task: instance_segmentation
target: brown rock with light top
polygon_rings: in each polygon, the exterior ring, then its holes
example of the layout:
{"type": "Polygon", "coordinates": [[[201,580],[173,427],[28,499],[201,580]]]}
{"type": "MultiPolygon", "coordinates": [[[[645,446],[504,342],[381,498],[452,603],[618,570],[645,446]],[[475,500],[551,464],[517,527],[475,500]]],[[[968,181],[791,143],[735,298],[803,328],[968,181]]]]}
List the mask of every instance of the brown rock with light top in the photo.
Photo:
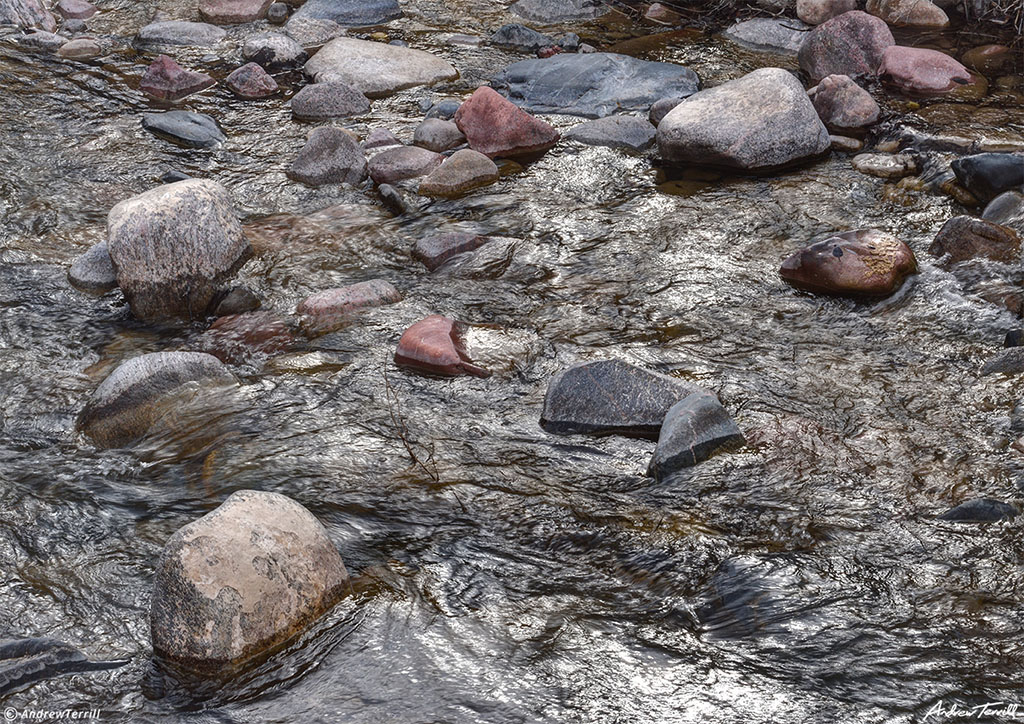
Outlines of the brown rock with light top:
{"type": "Polygon", "coordinates": [[[797,252],[785,260],[780,269],[780,276],[792,286],[808,291],[832,295],[877,297],[890,295],[900,287],[907,276],[916,272],[917,266],[913,253],[905,243],[886,233],[871,228],[840,233],[797,252]]]}

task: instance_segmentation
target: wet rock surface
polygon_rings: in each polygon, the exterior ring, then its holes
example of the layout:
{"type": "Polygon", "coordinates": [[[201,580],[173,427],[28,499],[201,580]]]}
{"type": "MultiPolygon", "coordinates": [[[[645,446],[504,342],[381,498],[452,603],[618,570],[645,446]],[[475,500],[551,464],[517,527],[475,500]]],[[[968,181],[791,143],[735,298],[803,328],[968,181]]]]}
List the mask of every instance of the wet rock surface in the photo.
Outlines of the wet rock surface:
{"type": "Polygon", "coordinates": [[[49,32],[54,32],[57,28],[57,21],[41,0],[0,0],[0,24],[8,24],[17,26],[23,29],[36,28],[49,32]]]}
{"type": "Polygon", "coordinates": [[[905,243],[888,234],[876,230],[868,229],[841,233],[796,252],[781,265],[780,274],[785,281],[798,289],[825,294],[874,297],[891,295],[901,286],[906,278],[918,270],[913,253],[905,243]]]}
{"type": "Polygon", "coordinates": [[[499,178],[499,172],[495,163],[482,153],[469,149],[463,149],[456,152],[425,177],[419,186],[418,192],[422,195],[437,197],[454,197],[480,187],[495,183],[499,178]]]}
{"type": "Polygon", "coordinates": [[[815,83],[830,75],[845,75],[856,78],[875,77],[887,47],[895,45],[895,40],[885,21],[858,10],[854,10],[835,17],[820,25],[808,34],[798,53],[799,66],[815,83]]]}
{"type": "Polygon", "coordinates": [[[224,143],[227,139],[215,120],[208,115],[189,111],[176,110],[159,113],[144,113],[142,117],[142,127],[159,137],[188,147],[199,148],[212,148],[224,143]]]}
{"type": "Polygon", "coordinates": [[[87,293],[97,295],[102,295],[116,288],[118,284],[115,271],[108,251],[107,242],[97,243],[73,262],[68,272],[68,280],[75,288],[87,293]]]}
{"type": "Polygon", "coordinates": [[[737,23],[723,33],[724,37],[754,50],[797,55],[810,27],[798,20],[784,19],[756,18],[737,23]]]}
{"type": "Polygon", "coordinates": [[[262,98],[273,95],[278,92],[279,88],[277,83],[261,66],[254,62],[250,62],[233,71],[225,80],[226,84],[230,90],[241,98],[252,99],[262,98]]]}
{"type": "Polygon", "coordinates": [[[382,279],[374,279],[316,293],[300,302],[296,309],[296,314],[300,316],[303,329],[311,334],[324,334],[340,328],[350,322],[365,310],[402,301],[402,294],[389,282],[382,279]]]}
{"type": "Polygon", "coordinates": [[[702,390],[689,395],[672,406],[667,413],[659,434],[658,443],[648,470],[649,475],[661,479],[681,469],[693,466],[707,459],[721,449],[742,445],[744,441],[742,433],[714,394],[702,390]]]}
{"type": "Polygon", "coordinates": [[[357,185],[368,177],[368,168],[366,159],[362,149],[352,137],[342,129],[334,127],[319,127],[310,132],[307,141],[287,171],[288,177],[314,187],[330,184],[344,183],[357,185]]]}
{"type": "Polygon", "coordinates": [[[0,695],[7,695],[21,688],[65,674],[81,672],[98,671],[115,668],[125,665],[126,661],[91,661],[80,651],[70,644],[51,638],[31,638],[29,639],[0,639],[0,695]]]}
{"type": "Polygon", "coordinates": [[[533,21],[548,24],[579,20],[587,20],[603,16],[609,12],[609,7],[599,0],[519,0],[510,6],[512,13],[533,21]]]}
{"type": "Polygon", "coordinates": [[[488,237],[474,233],[462,232],[448,232],[418,239],[412,253],[413,257],[423,263],[429,271],[434,271],[456,255],[475,250],[489,241],[488,237]]]}
{"type": "Polygon", "coordinates": [[[215,85],[215,80],[208,75],[184,69],[168,56],[160,55],[147,69],[140,82],[140,90],[157,99],[175,101],[215,85]]]}
{"type": "Polygon", "coordinates": [[[1006,191],[1020,189],[1024,184],[1024,155],[1005,153],[980,153],[953,160],[951,167],[959,182],[980,200],[987,201],[1006,191]]]}
{"type": "Polygon", "coordinates": [[[477,365],[468,357],[462,341],[462,327],[460,323],[440,315],[432,315],[411,326],[403,333],[394,356],[395,364],[423,374],[451,377],[467,375],[484,378],[491,376],[489,371],[477,365]]]}
{"type": "Polygon", "coordinates": [[[485,86],[476,90],[470,98],[462,104],[454,118],[457,127],[463,133],[472,149],[491,158],[500,157],[513,157],[539,153],[550,149],[558,142],[560,135],[551,125],[525,112],[490,88],[485,86]]]}
{"type": "Polygon", "coordinates": [[[939,51],[920,48],[911,48],[893,45],[885,50],[878,72],[883,82],[904,93],[926,95],[947,93],[971,81],[971,74],[958,61],[939,51]]]}
{"type": "Polygon", "coordinates": [[[823,122],[830,130],[841,132],[863,128],[877,122],[880,112],[880,108],[871,95],[846,75],[832,75],[826,77],[816,86],[808,91],[815,109],[823,122]]]}
{"type": "Polygon", "coordinates": [[[646,149],[654,143],[656,132],[648,120],[632,116],[614,116],[589,121],[575,126],[565,133],[565,139],[588,145],[604,146],[614,148],[621,148],[637,151],[646,149]]]}
{"type": "Polygon", "coordinates": [[[939,520],[970,523],[989,522],[1012,519],[1020,512],[1013,506],[998,500],[981,498],[964,502],[939,516],[939,520]]]}
{"type": "Polygon", "coordinates": [[[320,522],[307,509],[284,495],[261,491],[243,490],[233,493],[219,508],[178,530],[165,544],[154,578],[150,618],[153,645],[156,655],[189,669],[221,676],[243,666],[266,650],[293,637],[329,609],[348,591],[348,574],[339,554],[320,522]]]}
{"type": "Polygon", "coordinates": [[[241,51],[243,59],[254,62],[269,70],[277,70],[302,66],[306,62],[308,55],[301,45],[288,36],[277,33],[266,33],[249,38],[243,46],[241,51]]]}
{"type": "Polygon", "coordinates": [[[273,0],[200,0],[198,9],[201,16],[209,22],[217,24],[228,24],[247,23],[264,18],[273,0]]]}
{"type": "Polygon", "coordinates": [[[966,216],[959,216],[951,219],[943,226],[929,248],[929,253],[937,257],[945,257],[941,264],[947,266],[963,261],[980,257],[1003,262],[1009,262],[1018,258],[1021,240],[1017,232],[1012,229],[979,219],[966,216]]]}
{"type": "Polygon", "coordinates": [[[313,84],[303,87],[292,99],[291,104],[293,116],[298,120],[313,121],[323,121],[363,114],[370,110],[370,103],[366,96],[343,81],[333,81],[313,84]]]}
{"type": "Polygon", "coordinates": [[[299,19],[308,19],[329,20],[345,27],[368,27],[382,24],[403,16],[398,0],[306,0],[292,16],[299,19]]]}
{"type": "Polygon", "coordinates": [[[135,39],[135,44],[142,47],[161,46],[188,46],[207,47],[216,45],[226,37],[227,31],[222,28],[206,23],[187,21],[159,21],[148,24],[140,29],[135,39]]]}
{"type": "Polygon", "coordinates": [[[415,146],[400,146],[382,151],[371,158],[369,162],[369,173],[374,182],[378,184],[393,184],[397,182],[427,175],[441,164],[444,159],[441,155],[433,151],[415,146]]]}

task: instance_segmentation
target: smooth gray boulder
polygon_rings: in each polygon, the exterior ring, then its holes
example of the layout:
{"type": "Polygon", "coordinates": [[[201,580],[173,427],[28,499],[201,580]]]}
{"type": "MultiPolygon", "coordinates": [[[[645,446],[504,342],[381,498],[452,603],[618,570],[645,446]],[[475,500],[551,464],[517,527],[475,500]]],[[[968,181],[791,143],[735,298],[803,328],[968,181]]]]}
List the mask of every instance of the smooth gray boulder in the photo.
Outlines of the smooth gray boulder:
{"type": "Polygon", "coordinates": [[[227,140],[214,119],[209,115],[180,110],[162,112],[144,113],[142,119],[142,127],[157,136],[183,146],[194,148],[214,148],[227,140]]]}
{"type": "Polygon", "coordinates": [[[471,149],[462,149],[454,153],[422,180],[417,191],[421,195],[435,197],[454,197],[483,186],[489,185],[499,181],[499,172],[497,166],[489,157],[471,149]]]}
{"type": "Polygon", "coordinates": [[[995,198],[983,209],[982,219],[1013,229],[1024,236],[1024,194],[1018,191],[1006,191],[995,198]]]}
{"type": "Polygon", "coordinates": [[[344,81],[370,98],[381,98],[402,90],[423,85],[428,85],[457,78],[459,72],[445,60],[424,51],[382,43],[343,37],[330,41],[305,64],[305,73],[317,81],[339,80],[344,81]]]}
{"type": "Polygon", "coordinates": [[[308,58],[308,54],[298,42],[288,36],[277,33],[265,33],[248,39],[244,44],[241,52],[244,59],[258,64],[268,70],[280,70],[290,68],[296,68],[304,64],[308,58]]]}
{"type": "Polygon", "coordinates": [[[609,53],[588,53],[584,54],[559,54],[550,58],[525,60],[509,65],[492,81],[491,86],[522,108],[532,113],[556,113],[596,118],[624,112],[646,112],[654,102],[664,97],[687,97],[696,92],[699,86],[699,78],[691,69],[675,64],[639,60],[625,55],[609,53]]]}
{"type": "Polygon", "coordinates": [[[332,21],[344,27],[368,27],[382,24],[401,17],[403,13],[397,0],[307,0],[295,12],[293,17],[300,19],[308,18],[332,21]]]}
{"type": "Polygon", "coordinates": [[[582,434],[616,434],[657,440],[666,415],[671,407],[699,389],[662,374],[649,371],[620,360],[599,360],[575,365],[554,376],[548,386],[540,425],[548,432],[561,435],[582,434]]]}
{"type": "Polygon", "coordinates": [[[108,215],[107,224],[109,254],[116,270],[117,279],[135,317],[144,321],[175,319],[191,320],[204,317],[210,304],[221,288],[252,255],[252,248],[243,233],[229,191],[212,180],[189,179],[159,186],[115,205],[108,215]]]}
{"type": "Polygon", "coordinates": [[[428,118],[417,127],[414,133],[414,145],[439,153],[462,145],[467,142],[466,138],[453,121],[436,118],[428,118]]]}
{"type": "Polygon", "coordinates": [[[591,120],[575,126],[564,134],[564,139],[588,145],[604,146],[614,148],[623,148],[635,151],[644,150],[653,144],[656,134],[655,129],[647,119],[630,116],[620,115],[591,120]]]}
{"type": "Polygon", "coordinates": [[[660,431],[658,443],[649,467],[648,475],[660,479],[683,468],[693,466],[707,459],[720,449],[742,444],[744,440],[742,433],[714,394],[706,391],[699,391],[688,396],[671,407],[667,413],[660,431]]]}
{"type": "Polygon", "coordinates": [[[332,81],[307,85],[292,97],[291,104],[293,117],[299,120],[312,121],[322,121],[364,114],[369,112],[371,106],[367,97],[346,83],[339,81],[332,81]]]}
{"type": "Polygon", "coordinates": [[[648,119],[651,124],[657,127],[667,114],[685,99],[678,97],[661,98],[651,106],[648,113],[648,119]]]}
{"type": "Polygon", "coordinates": [[[180,402],[182,389],[191,384],[197,393],[201,385],[224,385],[234,383],[234,378],[223,364],[213,356],[204,353],[175,351],[146,354],[123,362],[99,385],[78,417],[77,426],[98,448],[126,447],[140,440],[157,424],[174,415],[180,402]]]}
{"type": "Polygon", "coordinates": [[[116,275],[109,253],[107,242],[103,241],[94,245],[84,253],[75,259],[68,272],[68,279],[72,286],[81,291],[98,296],[105,294],[118,286],[116,275]]]}
{"type": "Polygon", "coordinates": [[[0,0],[0,24],[14,25],[24,29],[34,28],[53,33],[57,28],[57,20],[41,0],[0,0]]]}
{"type": "Polygon", "coordinates": [[[281,494],[243,489],[234,493],[215,510],[178,530],[166,543],[155,571],[149,622],[155,655],[192,671],[226,678],[268,650],[291,639],[334,606],[349,589],[348,574],[338,552],[321,523],[304,506],[281,494]]]}
{"type": "Polygon", "coordinates": [[[335,22],[330,20],[307,17],[297,17],[293,16],[287,22],[284,28],[285,33],[308,51],[313,52],[331,40],[345,35],[347,30],[335,22]]]}
{"type": "Polygon", "coordinates": [[[357,186],[366,179],[368,173],[367,162],[363,150],[353,137],[340,128],[332,127],[318,127],[309,133],[306,143],[286,173],[288,177],[305,184],[316,187],[328,184],[346,183],[357,186]]]}
{"type": "Polygon", "coordinates": [[[592,19],[608,14],[610,10],[609,5],[601,0],[519,0],[510,7],[513,13],[532,21],[549,24],[592,19]]]}
{"type": "Polygon", "coordinates": [[[756,51],[769,52],[796,56],[811,27],[800,21],[788,18],[755,18],[749,20],[738,22],[723,32],[723,36],[742,46],[756,51]]]}
{"type": "Polygon", "coordinates": [[[695,94],[669,112],[658,126],[657,139],[662,158],[671,163],[705,164],[748,170],[763,170],[782,166],[822,154],[830,148],[829,134],[800,83],[790,72],[776,68],[763,68],[719,86],[695,94]]]}
{"type": "Polygon", "coordinates": [[[174,20],[153,22],[140,29],[135,39],[135,46],[140,47],[160,46],[165,45],[208,47],[215,45],[226,37],[227,31],[220,27],[206,23],[174,20]]]}

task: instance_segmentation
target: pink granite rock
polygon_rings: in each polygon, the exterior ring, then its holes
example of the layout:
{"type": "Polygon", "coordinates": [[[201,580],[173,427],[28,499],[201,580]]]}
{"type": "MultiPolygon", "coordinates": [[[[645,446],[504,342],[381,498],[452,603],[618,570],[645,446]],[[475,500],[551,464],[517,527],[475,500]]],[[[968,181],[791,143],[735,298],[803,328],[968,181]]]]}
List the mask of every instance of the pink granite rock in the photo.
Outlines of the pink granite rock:
{"type": "Polygon", "coordinates": [[[432,315],[411,326],[403,333],[394,357],[396,364],[424,373],[445,376],[473,375],[480,377],[488,377],[491,373],[487,370],[473,364],[467,355],[462,343],[459,323],[439,315],[432,315]]]}
{"type": "Polygon", "coordinates": [[[147,69],[140,82],[140,90],[153,97],[164,100],[176,101],[194,93],[215,85],[214,79],[207,75],[184,69],[168,56],[160,55],[147,69]]]}
{"type": "Polygon", "coordinates": [[[459,129],[466,137],[471,148],[491,158],[520,156],[543,152],[551,148],[558,142],[560,135],[552,126],[522,110],[489,87],[484,86],[477,89],[469,99],[462,104],[456,113],[454,119],[459,129]]]}
{"type": "Polygon", "coordinates": [[[942,94],[973,81],[970,72],[960,63],[950,56],[935,50],[897,46],[891,46],[885,50],[879,72],[883,82],[903,92],[914,95],[933,95],[942,94]]]}
{"type": "Polygon", "coordinates": [[[221,24],[227,24],[246,23],[261,19],[266,16],[267,11],[274,0],[201,0],[199,4],[199,12],[202,17],[212,23],[221,24]]]}
{"type": "Polygon", "coordinates": [[[278,83],[257,63],[251,62],[233,71],[226,79],[226,83],[230,90],[240,97],[248,99],[256,99],[272,95],[278,91],[278,83]]]}
{"type": "Polygon", "coordinates": [[[798,53],[799,65],[811,78],[814,83],[829,75],[838,74],[847,75],[855,78],[876,76],[885,48],[895,45],[893,35],[884,21],[861,11],[854,10],[835,17],[819,26],[809,33],[798,53]]]}

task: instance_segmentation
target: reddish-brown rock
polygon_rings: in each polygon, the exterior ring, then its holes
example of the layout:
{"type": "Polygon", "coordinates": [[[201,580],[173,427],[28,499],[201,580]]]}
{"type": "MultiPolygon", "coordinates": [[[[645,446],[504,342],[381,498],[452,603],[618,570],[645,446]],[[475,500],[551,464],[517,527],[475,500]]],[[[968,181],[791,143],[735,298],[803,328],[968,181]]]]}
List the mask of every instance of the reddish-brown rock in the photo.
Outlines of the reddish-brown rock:
{"type": "Polygon", "coordinates": [[[780,269],[780,276],[792,286],[812,292],[847,296],[888,296],[899,288],[907,276],[916,272],[917,266],[913,253],[905,243],[886,233],[872,229],[843,232],[801,250],[785,260],[780,269]]]}
{"type": "Polygon", "coordinates": [[[448,232],[420,239],[416,242],[413,252],[413,256],[424,264],[428,270],[433,271],[441,266],[449,259],[464,252],[475,250],[491,239],[488,237],[473,233],[461,232],[448,232]]]}
{"type": "Polygon", "coordinates": [[[960,63],[953,58],[937,50],[896,46],[891,46],[884,51],[879,73],[883,82],[905,93],[916,95],[931,95],[942,94],[973,81],[970,72],[960,63]]]}
{"type": "Polygon", "coordinates": [[[89,19],[98,12],[97,8],[93,5],[85,0],[60,0],[54,8],[64,19],[78,19],[82,20],[89,19]]]}
{"type": "Polygon", "coordinates": [[[489,87],[485,86],[477,89],[469,99],[462,104],[456,113],[454,119],[459,129],[466,137],[471,148],[491,158],[500,157],[512,157],[543,152],[551,148],[558,142],[560,135],[552,126],[522,110],[489,87]]]}
{"type": "Polygon", "coordinates": [[[808,74],[815,83],[829,75],[838,74],[854,77],[872,77],[876,75],[885,49],[896,44],[893,35],[884,21],[861,11],[854,10],[834,17],[811,31],[803,43],[798,53],[799,67],[808,74]]]}
{"type": "Polygon", "coordinates": [[[230,315],[218,318],[203,336],[202,344],[205,351],[225,362],[242,362],[256,354],[269,354],[290,349],[296,342],[295,336],[290,326],[284,318],[272,312],[266,311],[257,311],[234,315],[230,315]]]}
{"type": "Polygon", "coordinates": [[[396,364],[424,373],[445,376],[473,375],[480,377],[488,377],[491,373],[487,370],[475,365],[468,357],[462,343],[459,323],[440,315],[432,315],[411,326],[403,333],[394,357],[396,364]]]}
{"type": "Polygon", "coordinates": [[[245,23],[264,18],[273,0],[200,0],[199,7],[200,16],[211,23],[226,24],[245,23]]]}
{"type": "Polygon", "coordinates": [[[822,121],[831,130],[843,132],[862,128],[874,123],[878,120],[880,109],[870,94],[845,75],[832,75],[825,78],[816,86],[808,91],[815,109],[822,121]]]}
{"type": "Polygon", "coordinates": [[[402,300],[401,294],[390,282],[380,279],[375,279],[338,288],[326,290],[313,295],[300,302],[296,309],[303,330],[312,335],[329,333],[340,328],[361,312],[368,309],[395,303],[402,300]]]}
{"type": "Polygon", "coordinates": [[[981,257],[1003,262],[1014,262],[1019,256],[1021,238],[1015,230],[987,221],[967,216],[957,216],[946,222],[929,248],[929,253],[937,257],[946,257],[941,264],[946,267],[961,261],[981,257]]]}
{"type": "Polygon", "coordinates": [[[278,91],[278,84],[261,66],[254,62],[250,62],[233,71],[226,79],[226,83],[230,90],[241,98],[252,99],[262,98],[272,95],[278,91]]]}
{"type": "Polygon", "coordinates": [[[140,82],[140,90],[153,97],[164,100],[175,101],[215,85],[214,79],[207,75],[193,71],[185,70],[172,59],[165,55],[159,55],[147,69],[140,82]]]}

